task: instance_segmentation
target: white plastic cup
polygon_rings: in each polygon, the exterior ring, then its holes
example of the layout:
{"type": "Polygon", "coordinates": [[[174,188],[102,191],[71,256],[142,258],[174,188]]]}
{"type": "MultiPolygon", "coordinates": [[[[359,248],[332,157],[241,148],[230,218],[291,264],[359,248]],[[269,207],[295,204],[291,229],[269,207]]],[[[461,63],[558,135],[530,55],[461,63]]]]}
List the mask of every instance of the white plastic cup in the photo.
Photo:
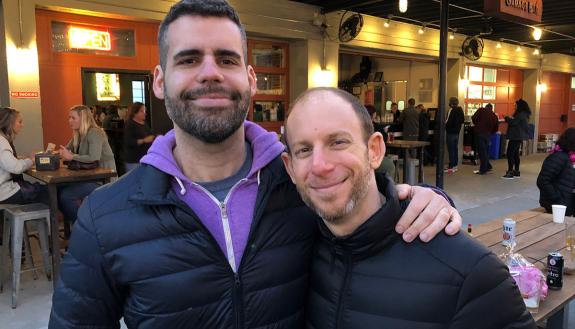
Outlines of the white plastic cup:
{"type": "Polygon", "coordinates": [[[566,206],[562,205],[552,205],[553,221],[555,223],[564,223],[565,214],[566,210],[566,206]]]}

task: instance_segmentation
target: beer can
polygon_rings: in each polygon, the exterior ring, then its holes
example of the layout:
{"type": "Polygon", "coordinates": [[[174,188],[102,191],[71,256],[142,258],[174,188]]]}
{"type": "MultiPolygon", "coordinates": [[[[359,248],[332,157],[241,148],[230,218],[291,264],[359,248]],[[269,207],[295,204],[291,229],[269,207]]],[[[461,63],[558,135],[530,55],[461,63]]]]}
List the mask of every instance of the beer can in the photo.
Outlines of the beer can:
{"type": "Polygon", "coordinates": [[[547,263],[547,279],[546,281],[549,289],[553,289],[557,290],[562,288],[562,281],[563,275],[564,261],[563,257],[560,252],[552,252],[548,254],[547,263]]]}
{"type": "Polygon", "coordinates": [[[502,244],[508,246],[512,244],[515,240],[515,233],[516,223],[513,219],[509,218],[506,218],[503,223],[503,237],[502,244]]]}

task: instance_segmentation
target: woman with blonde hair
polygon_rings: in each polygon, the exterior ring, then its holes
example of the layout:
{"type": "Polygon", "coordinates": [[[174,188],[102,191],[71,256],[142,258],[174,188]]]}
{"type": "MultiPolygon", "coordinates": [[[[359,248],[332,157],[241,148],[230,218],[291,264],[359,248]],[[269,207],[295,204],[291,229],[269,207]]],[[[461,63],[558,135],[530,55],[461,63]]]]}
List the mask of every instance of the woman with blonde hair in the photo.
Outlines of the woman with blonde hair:
{"type": "Polygon", "coordinates": [[[22,204],[36,202],[47,202],[48,198],[45,186],[35,183],[26,182],[23,178],[22,173],[31,168],[34,163],[31,157],[22,158],[18,158],[14,143],[16,137],[23,127],[23,120],[21,115],[17,110],[6,107],[0,107],[0,204],[22,204]]]}
{"type": "MultiPolygon", "coordinates": [[[[78,105],[71,108],[69,113],[68,120],[70,127],[73,131],[73,136],[66,146],[60,146],[60,154],[63,159],[67,161],[77,161],[83,163],[93,163],[97,161],[99,167],[116,170],[114,155],[109,144],[106,134],[96,123],[92,115],[89,107],[82,105],[78,105]]],[[[59,189],[59,207],[63,214],[66,221],[73,223],[76,219],[77,212],[80,201],[100,185],[94,182],[86,182],[67,185],[59,189]]]]}

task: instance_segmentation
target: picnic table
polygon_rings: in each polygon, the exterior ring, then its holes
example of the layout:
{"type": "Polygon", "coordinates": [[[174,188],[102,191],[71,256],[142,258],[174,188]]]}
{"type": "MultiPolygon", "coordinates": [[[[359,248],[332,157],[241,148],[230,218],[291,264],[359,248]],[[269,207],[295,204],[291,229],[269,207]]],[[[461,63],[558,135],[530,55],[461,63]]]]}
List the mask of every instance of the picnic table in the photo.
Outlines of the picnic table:
{"type": "Polygon", "coordinates": [[[100,181],[107,183],[112,178],[117,176],[116,170],[100,168],[85,170],[71,170],[62,164],[58,170],[38,171],[34,167],[24,173],[46,184],[47,186],[50,201],[50,221],[52,260],[52,273],[54,288],[56,284],[59,274],[60,263],[59,228],[59,224],[56,216],[58,209],[58,196],[57,189],[59,185],[91,181],[100,181]]]}
{"type": "Polygon", "coordinates": [[[423,182],[423,170],[424,150],[425,146],[430,145],[430,143],[425,141],[398,140],[397,140],[396,140],[386,142],[386,147],[391,148],[398,148],[402,150],[403,158],[403,183],[407,183],[407,168],[408,150],[412,149],[416,149],[418,154],[419,160],[419,173],[418,182],[423,182]]]}
{"type": "MultiPolygon", "coordinates": [[[[507,248],[501,243],[503,239],[502,232],[504,218],[510,218],[516,221],[516,243],[515,252],[519,253],[539,268],[546,276],[547,272],[546,267],[548,252],[559,251],[564,255],[566,246],[564,232],[565,228],[563,224],[554,223],[551,215],[538,210],[528,210],[501,217],[479,225],[473,228],[473,235],[476,240],[491,250],[495,255],[502,255],[507,248]]],[[[573,328],[573,323],[569,328],[568,319],[568,305],[575,297],[575,275],[567,275],[563,274],[563,287],[559,290],[549,290],[547,298],[540,302],[538,313],[532,315],[536,322],[540,323],[547,320],[547,329],[562,329],[573,328]]]]}

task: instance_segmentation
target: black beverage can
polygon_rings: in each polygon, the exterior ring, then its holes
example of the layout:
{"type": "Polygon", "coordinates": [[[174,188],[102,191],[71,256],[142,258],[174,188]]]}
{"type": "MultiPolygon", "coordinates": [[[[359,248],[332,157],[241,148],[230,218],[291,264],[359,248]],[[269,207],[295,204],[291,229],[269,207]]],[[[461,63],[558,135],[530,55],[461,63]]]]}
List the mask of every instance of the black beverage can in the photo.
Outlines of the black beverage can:
{"type": "Polygon", "coordinates": [[[547,263],[547,267],[548,271],[547,275],[547,279],[546,281],[549,288],[557,290],[562,288],[563,271],[564,265],[564,261],[563,257],[560,252],[552,252],[548,254],[547,263]]]}

